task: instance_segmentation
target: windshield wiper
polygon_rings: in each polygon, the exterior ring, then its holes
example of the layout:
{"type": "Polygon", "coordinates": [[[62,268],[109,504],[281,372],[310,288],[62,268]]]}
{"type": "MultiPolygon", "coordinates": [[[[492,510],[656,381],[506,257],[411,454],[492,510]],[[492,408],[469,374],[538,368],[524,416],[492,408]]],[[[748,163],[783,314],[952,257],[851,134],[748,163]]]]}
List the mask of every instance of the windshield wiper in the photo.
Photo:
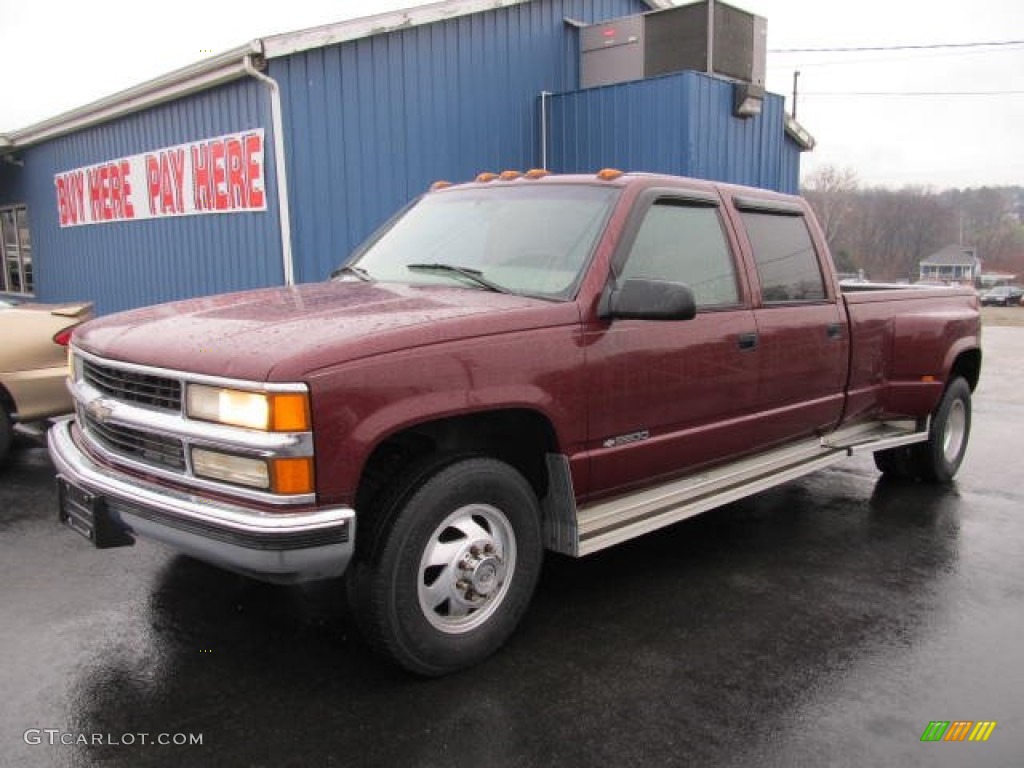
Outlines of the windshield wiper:
{"type": "Polygon", "coordinates": [[[374,282],[374,279],[366,270],[356,266],[349,265],[345,265],[336,269],[330,273],[330,279],[332,280],[340,275],[344,273],[349,273],[353,274],[361,280],[365,282],[374,282]]]}
{"type": "Polygon", "coordinates": [[[506,294],[513,293],[510,289],[493,282],[483,276],[482,272],[475,269],[441,263],[415,263],[406,265],[406,268],[412,271],[432,271],[449,273],[459,275],[491,291],[506,294]]]}

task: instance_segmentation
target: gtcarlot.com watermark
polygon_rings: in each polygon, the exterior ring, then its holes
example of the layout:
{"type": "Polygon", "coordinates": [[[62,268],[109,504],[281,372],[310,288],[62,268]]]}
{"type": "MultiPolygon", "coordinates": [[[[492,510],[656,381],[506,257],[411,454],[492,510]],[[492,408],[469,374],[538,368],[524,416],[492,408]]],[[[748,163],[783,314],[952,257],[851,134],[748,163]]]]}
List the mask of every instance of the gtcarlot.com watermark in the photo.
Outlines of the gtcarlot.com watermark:
{"type": "Polygon", "coordinates": [[[154,746],[201,746],[203,742],[203,733],[150,733],[146,732],[132,733],[90,733],[72,732],[49,728],[30,728],[23,733],[23,740],[27,745],[106,746],[135,746],[139,745],[154,746]]]}

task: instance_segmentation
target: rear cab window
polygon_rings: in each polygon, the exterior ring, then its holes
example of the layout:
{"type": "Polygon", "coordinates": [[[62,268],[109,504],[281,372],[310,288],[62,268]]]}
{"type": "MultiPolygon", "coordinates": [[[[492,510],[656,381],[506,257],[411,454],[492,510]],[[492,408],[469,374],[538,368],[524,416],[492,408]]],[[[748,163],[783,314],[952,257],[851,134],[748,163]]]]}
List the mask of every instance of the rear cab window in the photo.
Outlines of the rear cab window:
{"type": "Polygon", "coordinates": [[[782,201],[769,201],[737,199],[736,204],[749,239],[761,287],[763,304],[768,305],[801,302],[823,302],[829,299],[818,255],[814,246],[802,208],[795,204],[782,201]]]}

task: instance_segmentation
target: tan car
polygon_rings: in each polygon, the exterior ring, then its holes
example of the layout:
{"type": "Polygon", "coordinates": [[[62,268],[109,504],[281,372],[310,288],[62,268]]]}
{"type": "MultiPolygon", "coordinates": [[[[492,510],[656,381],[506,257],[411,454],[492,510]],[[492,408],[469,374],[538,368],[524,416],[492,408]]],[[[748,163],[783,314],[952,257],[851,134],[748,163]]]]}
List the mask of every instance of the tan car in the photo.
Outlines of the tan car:
{"type": "Polygon", "coordinates": [[[72,329],[92,317],[92,305],[88,303],[50,305],[0,300],[0,462],[7,456],[14,424],[41,421],[49,417],[71,412],[72,402],[66,386],[66,348],[72,329]]]}

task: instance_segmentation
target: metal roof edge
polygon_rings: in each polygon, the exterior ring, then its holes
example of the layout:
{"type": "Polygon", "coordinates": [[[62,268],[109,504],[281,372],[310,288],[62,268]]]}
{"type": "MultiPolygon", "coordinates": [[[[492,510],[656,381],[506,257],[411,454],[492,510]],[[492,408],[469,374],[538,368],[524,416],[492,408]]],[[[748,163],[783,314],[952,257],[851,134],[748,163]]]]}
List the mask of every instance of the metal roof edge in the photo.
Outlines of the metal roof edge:
{"type": "Polygon", "coordinates": [[[267,58],[274,58],[431,23],[521,4],[532,0],[444,0],[411,8],[337,22],[263,38],[264,54],[267,58]]]}
{"type": "Polygon", "coordinates": [[[171,72],[112,95],[15,131],[0,136],[0,152],[9,152],[122,116],[241,77],[245,74],[244,61],[248,56],[262,53],[261,41],[255,40],[246,44],[171,72]]]}
{"type": "MultiPolygon", "coordinates": [[[[256,54],[265,58],[279,57],[302,51],[472,14],[521,4],[533,0],[444,0],[409,9],[339,22],[303,30],[260,38],[93,102],[23,128],[0,135],[0,155],[9,154],[20,149],[221,84],[245,76],[244,60],[256,54]]],[[[654,11],[674,7],[672,0],[644,0],[654,11]]]]}
{"type": "MultiPolygon", "coordinates": [[[[437,22],[526,3],[533,0],[444,0],[422,6],[328,24],[293,32],[279,34],[263,38],[264,55],[268,58],[277,58],[301,52],[437,22]]],[[[653,11],[673,7],[671,0],[643,0],[653,11]]]]}

